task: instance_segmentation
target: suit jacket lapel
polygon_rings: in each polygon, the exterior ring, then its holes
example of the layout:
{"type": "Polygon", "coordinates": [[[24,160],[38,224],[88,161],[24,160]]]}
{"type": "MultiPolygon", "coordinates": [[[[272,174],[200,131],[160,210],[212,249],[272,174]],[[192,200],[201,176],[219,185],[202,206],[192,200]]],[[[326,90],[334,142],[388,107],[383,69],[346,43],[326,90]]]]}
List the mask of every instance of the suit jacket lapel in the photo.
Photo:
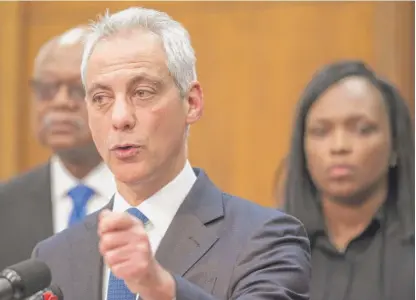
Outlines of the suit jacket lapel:
{"type": "MultiPolygon", "coordinates": [[[[175,216],[163,239],[156,253],[156,258],[163,267],[172,272],[182,276],[213,246],[218,239],[215,229],[207,224],[223,217],[224,213],[222,194],[211,182],[202,170],[195,169],[197,180],[175,216]]],[[[80,235],[80,230],[74,230],[73,234],[68,241],[71,248],[71,274],[73,283],[74,299],[81,299],[102,300],[103,262],[98,249],[99,238],[97,234],[98,218],[99,211],[87,217],[84,223],[85,228],[80,235]]],[[[105,208],[112,209],[114,196],[105,208]]]]}
{"type": "Polygon", "coordinates": [[[34,178],[33,185],[28,186],[26,190],[27,196],[25,200],[30,201],[31,206],[30,215],[32,216],[36,216],[36,220],[34,223],[38,232],[42,232],[40,236],[47,237],[51,236],[54,232],[53,227],[52,208],[51,185],[50,162],[40,167],[39,171],[34,178]]]}
{"type": "MultiPolygon", "coordinates": [[[[102,300],[103,269],[103,261],[98,248],[99,238],[97,233],[98,223],[98,216],[101,210],[88,216],[85,221],[81,226],[85,226],[85,230],[82,230],[82,234],[79,234],[80,230],[74,230],[73,232],[75,236],[71,236],[68,241],[71,248],[70,252],[72,257],[70,259],[72,263],[71,268],[71,274],[73,283],[74,299],[81,299],[102,300]]],[[[113,205],[113,197],[107,206],[102,209],[111,209],[113,205]]]]}
{"type": "Polygon", "coordinates": [[[218,239],[217,235],[213,227],[209,227],[207,224],[219,218],[223,217],[224,213],[222,194],[211,182],[202,170],[194,169],[198,177],[190,192],[179,209],[160,244],[156,254],[156,258],[163,267],[172,272],[182,276],[211,248],[218,239]]]}

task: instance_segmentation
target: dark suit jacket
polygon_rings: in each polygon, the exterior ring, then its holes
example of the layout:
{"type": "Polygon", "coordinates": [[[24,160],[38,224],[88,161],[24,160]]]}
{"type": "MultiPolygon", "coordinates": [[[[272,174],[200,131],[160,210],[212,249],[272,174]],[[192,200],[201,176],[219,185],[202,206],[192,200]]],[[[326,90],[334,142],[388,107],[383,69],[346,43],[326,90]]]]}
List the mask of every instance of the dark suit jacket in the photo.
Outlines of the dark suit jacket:
{"type": "MultiPolygon", "coordinates": [[[[202,170],[195,169],[197,180],[178,211],[160,244],[155,257],[162,266],[171,272],[177,282],[177,300],[230,299],[249,299],[304,300],[309,299],[309,283],[311,271],[309,242],[302,224],[295,218],[273,209],[264,208],[248,201],[223,193],[214,186],[202,170]]],[[[84,222],[62,232],[42,242],[34,249],[33,256],[45,261],[51,269],[54,282],[61,287],[66,300],[102,300],[103,263],[98,251],[97,214],[91,214],[84,222]]]]}
{"type": "Polygon", "coordinates": [[[53,234],[53,227],[50,176],[50,164],[46,163],[22,175],[18,176],[3,184],[0,189],[0,270],[15,263],[29,258],[35,245],[40,241],[45,239],[53,234]]]}

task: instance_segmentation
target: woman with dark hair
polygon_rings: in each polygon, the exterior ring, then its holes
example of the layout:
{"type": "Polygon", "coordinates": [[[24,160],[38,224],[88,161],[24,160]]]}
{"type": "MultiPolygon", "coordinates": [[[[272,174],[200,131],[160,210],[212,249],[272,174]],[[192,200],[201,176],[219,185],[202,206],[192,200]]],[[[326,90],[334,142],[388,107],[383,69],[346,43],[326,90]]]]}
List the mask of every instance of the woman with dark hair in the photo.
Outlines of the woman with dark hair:
{"type": "Polygon", "coordinates": [[[414,272],[414,181],[414,128],[407,105],[395,87],[380,78],[361,61],[343,61],[326,66],[316,74],[308,85],[298,105],[288,161],[285,189],[285,209],[304,223],[311,242],[312,258],[311,300],[414,300],[415,281],[414,272]]]}

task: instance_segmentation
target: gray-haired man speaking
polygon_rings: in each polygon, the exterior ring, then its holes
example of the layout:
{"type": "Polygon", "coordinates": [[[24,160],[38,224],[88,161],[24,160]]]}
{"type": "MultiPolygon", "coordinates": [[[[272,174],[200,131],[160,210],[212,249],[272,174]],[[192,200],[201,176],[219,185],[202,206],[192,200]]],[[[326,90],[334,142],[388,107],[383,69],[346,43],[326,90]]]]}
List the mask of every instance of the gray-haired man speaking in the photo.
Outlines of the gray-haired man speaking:
{"type": "Polygon", "coordinates": [[[94,141],[100,154],[116,178],[117,192],[106,209],[87,218],[85,222],[39,244],[33,254],[48,263],[52,271],[53,279],[63,290],[66,300],[91,299],[123,300],[140,298],[146,300],[181,299],[290,299],[305,300],[309,298],[310,257],[309,243],[303,227],[298,220],[272,209],[267,209],[245,200],[224,193],[217,189],[202,169],[192,168],[187,158],[187,127],[198,121],[203,111],[203,93],[196,77],[194,52],[187,32],[181,25],[162,12],[140,8],[131,8],[112,15],[107,15],[93,26],[85,46],[82,64],[82,77],[85,88],[89,123],[94,141]]]}

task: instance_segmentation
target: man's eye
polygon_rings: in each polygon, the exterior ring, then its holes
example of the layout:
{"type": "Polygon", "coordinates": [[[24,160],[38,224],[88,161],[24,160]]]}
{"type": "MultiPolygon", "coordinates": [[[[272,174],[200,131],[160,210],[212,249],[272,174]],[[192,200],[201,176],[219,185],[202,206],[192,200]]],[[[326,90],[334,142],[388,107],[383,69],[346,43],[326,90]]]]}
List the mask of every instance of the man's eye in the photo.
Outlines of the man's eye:
{"type": "Polygon", "coordinates": [[[96,104],[101,105],[105,103],[108,99],[108,97],[104,95],[100,94],[96,95],[95,94],[92,98],[92,102],[96,104]]]}
{"type": "Polygon", "coordinates": [[[141,99],[146,99],[150,97],[154,94],[152,91],[145,89],[139,89],[134,92],[134,97],[137,97],[141,99]]]}

